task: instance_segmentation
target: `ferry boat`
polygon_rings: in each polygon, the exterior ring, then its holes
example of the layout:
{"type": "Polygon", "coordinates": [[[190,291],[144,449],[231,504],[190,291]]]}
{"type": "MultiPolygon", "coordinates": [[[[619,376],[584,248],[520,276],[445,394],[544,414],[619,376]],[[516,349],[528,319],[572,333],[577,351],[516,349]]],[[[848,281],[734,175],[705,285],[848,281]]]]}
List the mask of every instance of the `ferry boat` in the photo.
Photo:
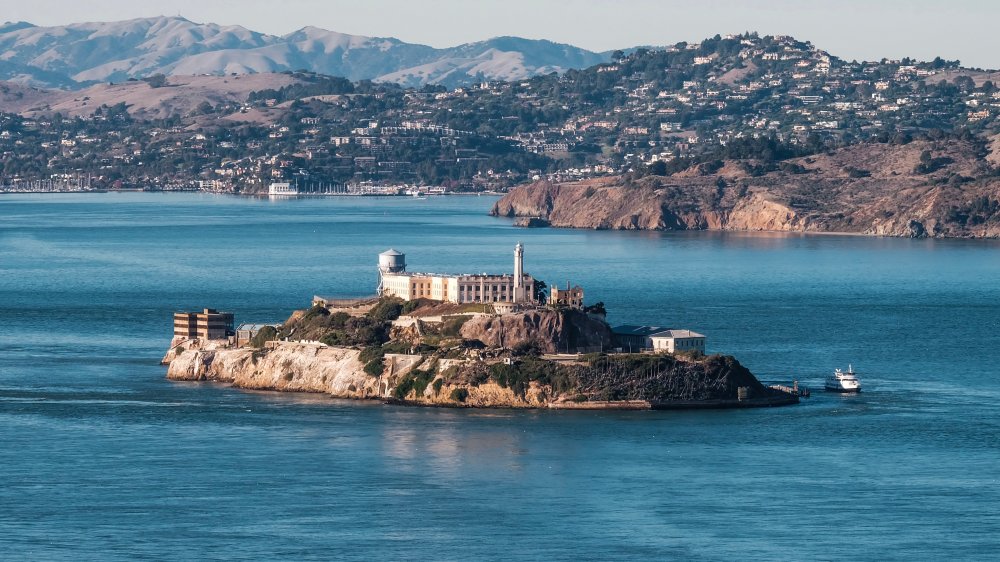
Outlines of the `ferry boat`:
{"type": "Polygon", "coordinates": [[[835,369],[834,373],[827,378],[825,382],[825,389],[829,391],[847,393],[857,393],[861,391],[861,384],[857,378],[852,366],[849,365],[848,371],[844,372],[839,369],[835,369]]]}

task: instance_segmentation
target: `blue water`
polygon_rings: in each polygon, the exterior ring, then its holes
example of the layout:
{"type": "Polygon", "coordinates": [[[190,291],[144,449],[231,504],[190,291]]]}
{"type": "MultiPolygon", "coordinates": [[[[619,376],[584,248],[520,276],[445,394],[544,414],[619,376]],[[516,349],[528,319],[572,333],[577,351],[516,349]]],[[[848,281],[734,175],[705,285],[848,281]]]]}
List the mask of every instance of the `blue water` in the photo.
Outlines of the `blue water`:
{"type": "Polygon", "coordinates": [[[832,236],[626,233],[514,228],[505,220],[486,217],[491,198],[256,200],[193,194],[90,194],[0,196],[0,557],[7,559],[577,559],[994,559],[1000,542],[1000,245],[995,242],[914,240],[832,236]],[[391,246],[406,253],[411,271],[509,271],[515,242],[524,242],[527,271],[550,283],[583,284],[589,302],[605,301],[612,321],[692,328],[707,334],[709,351],[734,354],[763,380],[820,385],[828,371],[854,363],[867,390],[855,397],[817,393],[797,407],[745,411],[580,413],[417,409],[333,400],[324,396],[242,392],[218,385],[168,382],[158,361],[170,337],[170,312],[209,306],[235,311],[238,321],[279,321],[317,295],[371,294],[377,253],[391,246]]]}

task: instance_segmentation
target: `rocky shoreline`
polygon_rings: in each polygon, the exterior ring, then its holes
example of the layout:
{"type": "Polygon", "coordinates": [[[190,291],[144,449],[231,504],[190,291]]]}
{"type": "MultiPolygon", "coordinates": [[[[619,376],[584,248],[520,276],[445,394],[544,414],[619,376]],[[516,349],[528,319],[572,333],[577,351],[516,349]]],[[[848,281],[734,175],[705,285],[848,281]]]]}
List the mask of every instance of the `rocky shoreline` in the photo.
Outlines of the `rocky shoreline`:
{"type": "Polygon", "coordinates": [[[445,359],[412,354],[385,354],[383,371],[374,375],[367,373],[359,349],[300,342],[273,342],[265,348],[228,348],[220,342],[174,341],[162,363],[168,366],[167,379],[178,381],[214,381],[242,389],[287,392],[323,393],[335,398],[380,401],[384,403],[415,406],[473,408],[592,410],[646,410],[767,407],[796,404],[799,397],[766,387],[732,358],[713,356],[699,361],[666,359],[661,379],[646,389],[635,386],[640,377],[625,376],[602,386],[587,378],[593,369],[582,362],[574,365],[578,378],[567,388],[557,379],[518,380],[511,370],[522,361],[529,364],[528,368],[558,371],[561,367],[537,358],[506,362],[474,359],[445,359]],[[615,398],[614,393],[629,393],[639,396],[648,391],[646,398],[615,398]],[[749,394],[741,400],[738,396],[740,386],[749,394]],[[508,370],[506,375],[497,378],[495,372],[508,370]],[[672,391],[678,391],[676,400],[669,397],[672,391]]]}
{"type": "Polygon", "coordinates": [[[972,143],[916,141],[906,145],[865,144],[831,153],[782,162],[781,168],[762,174],[747,172],[747,161],[719,161],[714,172],[700,166],[669,176],[618,176],[566,182],[539,181],[516,187],[494,204],[491,215],[515,219],[516,226],[627,230],[697,230],[826,233],[922,238],[1000,238],[1000,182],[997,171],[978,155],[972,143]],[[919,171],[926,154],[933,154],[934,161],[943,163],[931,171],[919,171]]]}

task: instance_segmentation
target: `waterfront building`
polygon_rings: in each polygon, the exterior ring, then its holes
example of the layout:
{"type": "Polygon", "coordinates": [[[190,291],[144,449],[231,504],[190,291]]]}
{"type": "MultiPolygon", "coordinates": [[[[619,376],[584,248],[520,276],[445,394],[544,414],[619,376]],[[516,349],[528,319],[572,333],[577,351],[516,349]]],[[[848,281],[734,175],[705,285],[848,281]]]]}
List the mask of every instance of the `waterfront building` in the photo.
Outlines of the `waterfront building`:
{"type": "Polygon", "coordinates": [[[269,185],[268,194],[271,196],[293,196],[298,194],[297,186],[294,186],[287,182],[274,182],[269,185]]]}
{"type": "Polygon", "coordinates": [[[405,255],[391,249],[379,255],[380,284],[378,290],[380,295],[397,297],[407,301],[421,298],[456,303],[499,303],[534,304],[535,280],[523,271],[523,244],[517,243],[514,252],[514,274],[458,274],[414,273],[406,271],[405,255]]]}
{"type": "Polygon", "coordinates": [[[225,312],[220,312],[214,309],[206,308],[201,312],[178,312],[174,314],[174,336],[191,339],[196,338],[208,340],[225,339],[229,336],[234,334],[234,314],[225,312]]]}
{"type": "Polygon", "coordinates": [[[617,346],[623,350],[631,352],[649,350],[671,353],[682,351],[696,351],[705,352],[706,335],[684,329],[671,329],[659,326],[645,326],[623,325],[612,328],[613,335],[617,346]]]}
{"type": "Polygon", "coordinates": [[[690,351],[697,351],[705,354],[705,343],[706,337],[702,334],[688,330],[680,330],[672,329],[653,334],[649,337],[653,350],[657,351],[670,353],[690,351]]]}

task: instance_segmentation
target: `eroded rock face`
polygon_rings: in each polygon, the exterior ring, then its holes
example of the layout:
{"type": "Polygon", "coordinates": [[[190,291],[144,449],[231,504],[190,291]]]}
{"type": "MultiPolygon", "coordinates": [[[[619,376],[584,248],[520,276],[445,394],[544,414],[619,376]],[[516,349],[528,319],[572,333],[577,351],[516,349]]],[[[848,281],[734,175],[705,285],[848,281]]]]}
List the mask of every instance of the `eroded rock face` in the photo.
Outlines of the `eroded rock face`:
{"type": "Polygon", "coordinates": [[[461,334],[464,339],[480,341],[490,348],[513,349],[533,347],[544,353],[576,352],[580,348],[610,349],[612,345],[612,335],[606,323],[592,318],[580,311],[574,310],[557,311],[551,310],[533,310],[531,311],[495,316],[482,316],[471,319],[462,326],[461,334]]]}
{"type": "Polygon", "coordinates": [[[692,169],[669,177],[648,177],[632,182],[621,176],[563,183],[537,182],[517,187],[494,204],[491,215],[521,219],[524,225],[621,230],[699,230],[837,232],[906,237],[947,237],[1000,238],[1000,181],[991,167],[978,155],[976,145],[960,141],[940,142],[920,141],[901,146],[873,144],[857,145],[832,153],[787,162],[800,172],[773,171],[757,177],[744,173],[738,162],[727,162],[718,173],[703,175],[692,169]],[[914,168],[924,150],[940,156],[950,163],[931,173],[918,173],[914,168]]]}
{"type": "MultiPolygon", "coordinates": [[[[627,408],[680,407],[770,405],[794,403],[797,399],[764,388],[750,373],[731,357],[714,356],[698,360],[652,355],[622,355],[600,356],[596,361],[561,365],[538,358],[520,358],[509,364],[497,359],[452,359],[421,355],[385,354],[383,373],[373,377],[365,372],[358,349],[333,347],[320,344],[281,342],[265,349],[240,348],[206,349],[194,342],[190,348],[178,345],[169,363],[168,378],[175,380],[213,380],[245,389],[324,393],[334,397],[354,399],[399,399],[413,404],[493,408],[627,408]],[[738,387],[749,389],[751,398],[762,402],[751,404],[737,401],[738,387]]],[[[572,340],[572,331],[595,321],[580,312],[560,313],[545,311],[478,319],[482,324],[474,330],[483,338],[497,337],[501,329],[509,331],[513,342],[531,341],[540,332],[572,340]]],[[[580,340],[588,345],[611,335],[599,331],[592,339],[580,340]]]]}
{"type": "Polygon", "coordinates": [[[169,364],[167,378],[173,380],[222,382],[244,389],[323,393],[339,398],[356,399],[377,399],[398,398],[429,405],[514,408],[545,407],[545,390],[534,383],[523,396],[489,381],[476,385],[456,384],[445,381],[444,374],[450,367],[463,364],[463,360],[434,360],[420,355],[386,354],[383,374],[378,377],[367,375],[359,358],[360,352],[355,349],[285,342],[271,349],[202,349],[197,341],[187,341],[176,347],[169,364]],[[396,386],[418,368],[433,372],[431,382],[441,379],[440,385],[427,384],[422,392],[412,391],[401,397],[395,394],[396,386]],[[465,391],[464,401],[455,401],[451,392],[460,388],[465,391]]]}
{"type": "Polygon", "coordinates": [[[175,380],[211,380],[230,383],[240,388],[308,392],[326,392],[338,397],[363,398],[367,393],[376,393],[376,379],[365,375],[357,350],[310,344],[283,344],[273,349],[259,350],[248,348],[208,350],[190,349],[179,352],[169,364],[167,378],[175,380]]]}

